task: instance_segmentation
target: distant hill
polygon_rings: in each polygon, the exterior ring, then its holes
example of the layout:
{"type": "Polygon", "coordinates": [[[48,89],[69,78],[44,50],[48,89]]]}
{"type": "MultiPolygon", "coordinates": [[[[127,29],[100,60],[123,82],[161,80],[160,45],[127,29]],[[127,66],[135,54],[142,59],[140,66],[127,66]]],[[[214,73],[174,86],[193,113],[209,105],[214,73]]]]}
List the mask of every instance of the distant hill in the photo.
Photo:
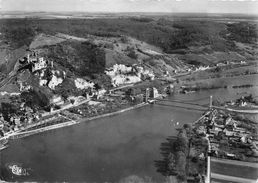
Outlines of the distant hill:
{"type": "MultiPolygon", "coordinates": [[[[79,37],[83,39],[89,39],[89,35],[107,38],[119,38],[123,36],[131,37],[157,47],[167,54],[172,54],[179,59],[191,64],[200,64],[209,65],[215,63],[224,61],[217,53],[220,55],[226,54],[226,58],[234,54],[235,62],[242,59],[251,60],[257,58],[257,39],[258,35],[257,24],[252,17],[238,17],[231,16],[223,17],[226,15],[214,16],[195,15],[193,18],[188,15],[172,15],[162,14],[156,15],[149,14],[135,17],[131,15],[112,15],[110,19],[108,15],[104,18],[99,17],[92,19],[78,19],[74,18],[66,19],[39,19],[35,18],[19,19],[0,19],[0,29],[2,39],[7,42],[12,48],[18,48],[24,45],[29,46],[34,37],[40,33],[52,36],[60,33],[71,36],[79,37]],[[239,45],[239,43],[249,46],[248,48],[239,45]],[[188,55],[195,55],[194,60],[188,55]],[[228,56],[227,52],[232,52],[228,56]],[[201,57],[201,61],[197,60],[201,57]]],[[[47,43],[50,39],[44,41],[47,43]]],[[[32,47],[37,46],[32,44],[32,47]]],[[[117,58],[116,54],[114,57],[117,58]]]]}

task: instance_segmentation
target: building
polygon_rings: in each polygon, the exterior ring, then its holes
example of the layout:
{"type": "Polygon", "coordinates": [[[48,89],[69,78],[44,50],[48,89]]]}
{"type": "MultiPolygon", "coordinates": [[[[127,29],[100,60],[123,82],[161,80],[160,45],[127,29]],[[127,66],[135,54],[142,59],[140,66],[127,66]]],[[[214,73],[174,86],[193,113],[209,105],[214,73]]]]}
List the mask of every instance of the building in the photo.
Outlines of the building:
{"type": "Polygon", "coordinates": [[[55,105],[60,105],[64,104],[64,101],[63,101],[61,96],[57,95],[55,95],[51,98],[50,102],[55,105]]]}
{"type": "Polygon", "coordinates": [[[58,77],[55,75],[54,74],[48,84],[49,85],[47,86],[53,90],[55,89],[55,87],[63,82],[63,79],[59,77],[58,77]]]}
{"type": "Polygon", "coordinates": [[[36,72],[35,71],[43,69],[47,67],[47,65],[46,60],[42,57],[40,57],[36,59],[36,62],[33,62],[32,65],[32,72],[36,72]]]}
{"type": "Polygon", "coordinates": [[[150,93],[150,97],[152,98],[156,98],[159,97],[159,93],[157,89],[154,87],[153,87],[150,93]]]}
{"type": "Polygon", "coordinates": [[[94,88],[94,84],[95,85],[93,82],[89,81],[89,82],[81,78],[77,78],[76,80],[75,78],[75,82],[74,80],[76,88],[79,89],[84,90],[82,89],[94,88]]]}
{"type": "Polygon", "coordinates": [[[175,93],[174,92],[174,86],[175,85],[171,84],[167,87],[166,93],[169,94],[175,93]]]}
{"type": "Polygon", "coordinates": [[[148,88],[146,88],[145,93],[144,99],[145,97],[144,102],[148,102],[148,100],[150,96],[150,89],[148,88]]]}

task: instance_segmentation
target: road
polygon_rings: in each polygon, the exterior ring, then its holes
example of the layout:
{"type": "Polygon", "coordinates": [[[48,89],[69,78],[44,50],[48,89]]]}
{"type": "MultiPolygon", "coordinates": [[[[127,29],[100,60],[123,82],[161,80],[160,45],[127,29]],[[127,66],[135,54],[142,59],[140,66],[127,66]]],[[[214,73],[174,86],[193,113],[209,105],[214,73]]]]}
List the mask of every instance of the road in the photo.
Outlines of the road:
{"type": "Polygon", "coordinates": [[[248,183],[255,183],[258,178],[258,163],[245,162],[241,161],[223,159],[211,158],[211,176],[212,182],[222,182],[218,180],[221,180],[227,182],[248,183]]]}
{"type": "Polygon", "coordinates": [[[46,112],[42,114],[42,117],[44,117],[55,114],[60,113],[61,111],[76,107],[85,103],[89,102],[91,100],[87,99],[85,99],[79,102],[74,104],[69,104],[61,108],[62,109],[55,110],[51,112],[46,112]]]}
{"type": "Polygon", "coordinates": [[[211,173],[212,180],[211,183],[257,183],[256,180],[251,179],[241,178],[233,176],[229,176],[221,174],[213,173],[211,173]]]}
{"type": "Polygon", "coordinates": [[[133,84],[125,84],[127,85],[123,85],[119,87],[113,88],[109,90],[110,92],[118,90],[129,87],[133,87],[135,85],[133,84]]]}
{"type": "Polygon", "coordinates": [[[0,88],[1,88],[11,81],[11,79],[12,79],[17,75],[15,73],[11,73],[6,77],[8,78],[6,78],[0,82],[0,88]]]}
{"type": "Polygon", "coordinates": [[[212,158],[212,162],[220,163],[224,163],[234,165],[244,166],[256,168],[258,169],[258,163],[247,162],[243,161],[230,160],[226,159],[222,159],[212,158]]]}

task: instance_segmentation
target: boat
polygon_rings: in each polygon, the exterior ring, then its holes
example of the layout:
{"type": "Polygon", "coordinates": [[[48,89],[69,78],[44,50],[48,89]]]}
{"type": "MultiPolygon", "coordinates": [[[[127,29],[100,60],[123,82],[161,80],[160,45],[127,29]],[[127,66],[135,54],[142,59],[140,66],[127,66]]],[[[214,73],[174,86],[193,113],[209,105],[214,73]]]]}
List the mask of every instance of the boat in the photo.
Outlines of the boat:
{"type": "Polygon", "coordinates": [[[9,145],[0,145],[0,151],[1,151],[7,148],[9,145]]]}
{"type": "Polygon", "coordinates": [[[7,148],[8,147],[7,143],[8,145],[8,140],[6,139],[2,139],[0,142],[0,151],[1,151],[7,148]]]}
{"type": "Polygon", "coordinates": [[[17,163],[8,163],[7,162],[6,167],[11,174],[17,176],[26,176],[30,175],[29,171],[32,169],[23,168],[21,164],[17,163]]]}
{"type": "Polygon", "coordinates": [[[197,91],[191,90],[186,90],[182,91],[183,94],[187,94],[194,93],[197,91]]]}
{"type": "Polygon", "coordinates": [[[148,102],[150,104],[154,104],[156,100],[153,100],[149,99],[148,102]]]}

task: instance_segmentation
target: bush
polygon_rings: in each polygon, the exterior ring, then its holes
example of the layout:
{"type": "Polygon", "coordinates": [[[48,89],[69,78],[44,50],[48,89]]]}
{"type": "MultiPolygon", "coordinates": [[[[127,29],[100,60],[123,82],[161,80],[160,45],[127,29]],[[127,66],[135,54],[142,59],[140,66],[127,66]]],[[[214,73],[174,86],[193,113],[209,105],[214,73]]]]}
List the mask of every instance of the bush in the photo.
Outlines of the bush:
{"type": "Polygon", "coordinates": [[[2,102],[1,105],[1,110],[0,110],[3,115],[4,119],[4,120],[9,121],[9,115],[14,114],[16,114],[18,109],[17,106],[14,105],[10,103],[6,103],[2,102]]]}
{"type": "Polygon", "coordinates": [[[39,90],[31,90],[29,91],[23,92],[21,93],[21,97],[22,101],[24,101],[26,105],[32,108],[33,109],[41,108],[45,108],[45,107],[49,106],[50,102],[48,97],[43,93],[39,90]]]}
{"type": "Polygon", "coordinates": [[[179,135],[178,135],[176,140],[173,145],[173,147],[176,152],[180,151],[186,154],[187,154],[188,146],[188,139],[185,133],[186,133],[184,130],[183,132],[179,132],[179,135]]]}
{"type": "Polygon", "coordinates": [[[127,56],[133,59],[137,59],[137,55],[134,49],[135,48],[129,47],[127,47],[127,52],[128,52],[127,56]]]}
{"type": "Polygon", "coordinates": [[[176,165],[177,179],[181,182],[187,181],[185,180],[187,179],[186,172],[186,155],[182,152],[180,151],[176,153],[176,165]]]}

